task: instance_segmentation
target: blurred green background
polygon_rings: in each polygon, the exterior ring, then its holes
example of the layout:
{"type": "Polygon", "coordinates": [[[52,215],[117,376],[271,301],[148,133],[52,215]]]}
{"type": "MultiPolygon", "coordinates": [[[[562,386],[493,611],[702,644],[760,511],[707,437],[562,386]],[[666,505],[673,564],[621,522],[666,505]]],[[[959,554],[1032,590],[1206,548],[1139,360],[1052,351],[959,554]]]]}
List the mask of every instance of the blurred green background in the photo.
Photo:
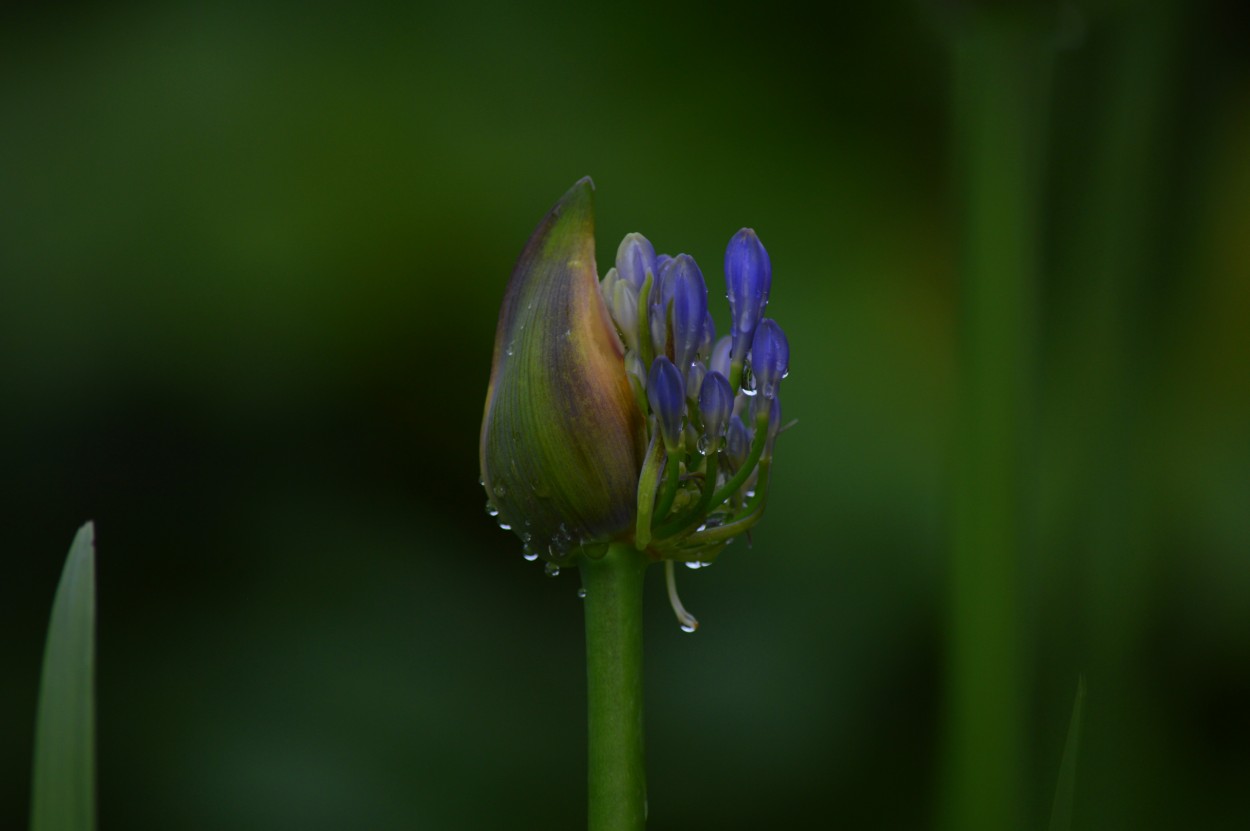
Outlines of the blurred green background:
{"type": "Polygon", "coordinates": [[[654,573],[646,616],[650,828],[907,827],[977,824],[949,803],[984,771],[1008,771],[1012,825],[1045,828],[1079,673],[1089,685],[1073,828],[1244,828],[1250,819],[1250,21],[1241,3],[1040,3],[1016,31],[1039,45],[1041,89],[1014,114],[982,108],[990,148],[962,144],[961,85],[997,82],[996,71],[958,73],[960,39],[1010,4],[901,2],[847,5],[818,19],[784,7],[479,3],[333,7],[327,4],[49,4],[6,13],[0,31],[0,646],[0,828],[25,824],[37,678],[47,616],[65,550],[83,520],[98,524],[100,817],[104,828],[578,828],[585,813],[582,624],[574,573],[549,580],[483,512],[476,444],[498,305],[515,256],[552,202],[582,174],[596,178],[600,270],[630,230],[701,261],[718,302],[722,247],[741,225],[756,227],[775,264],[771,312],[790,333],[793,372],[782,394],[799,425],[780,442],[768,519],[710,570],[681,575],[683,599],[704,625],[694,637],[679,632],[654,573]],[[1034,240],[1019,308],[1025,319],[1010,491],[984,509],[1012,512],[1019,544],[995,553],[1010,584],[1000,626],[957,627],[966,594],[953,562],[967,427],[962,368],[997,354],[967,326],[964,248],[971,213],[965,175],[1020,117],[1035,145],[1034,240]],[[1008,645],[1007,685],[996,685],[994,666],[952,662],[958,639],[1008,645]],[[1006,690],[1005,710],[968,726],[954,697],[982,687],[1006,690]],[[960,757],[961,734],[980,723],[1004,757],[960,757]]]}

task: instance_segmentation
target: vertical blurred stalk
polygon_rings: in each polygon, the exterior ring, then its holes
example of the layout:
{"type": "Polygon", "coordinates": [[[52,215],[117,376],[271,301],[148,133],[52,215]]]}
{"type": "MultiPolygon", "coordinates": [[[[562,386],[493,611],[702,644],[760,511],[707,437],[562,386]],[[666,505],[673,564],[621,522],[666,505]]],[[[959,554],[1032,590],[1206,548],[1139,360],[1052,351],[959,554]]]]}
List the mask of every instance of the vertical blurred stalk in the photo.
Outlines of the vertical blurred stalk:
{"type": "Polygon", "coordinates": [[[946,826],[954,830],[1022,828],[1023,760],[1023,649],[1019,602],[1031,409],[1034,397],[1034,312],[1039,252],[1042,174],[1054,30],[1032,11],[1022,11],[1016,4],[971,5],[953,38],[953,152],[961,215],[960,291],[961,375],[951,550],[948,688],[947,777],[943,794],[946,826]]]}
{"type": "Polygon", "coordinates": [[[1090,163],[1077,197],[1085,208],[1073,217],[1072,239],[1060,255],[1070,283],[1082,288],[1073,297],[1072,352],[1064,356],[1062,376],[1071,382],[1085,436],[1084,468],[1075,472],[1088,512],[1083,555],[1089,637],[1087,661],[1092,690],[1089,718],[1102,738],[1084,749],[1099,797],[1087,807],[1096,827],[1139,827],[1152,819],[1151,767],[1158,755],[1149,745],[1155,733],[1140,727],[1152,717],[1136,670],[1155,568],[1149,556],[1149,518],[1141,484],[1149,466],[1149,439],[1142,415],[1150,407],[1147,392],[1153,345],[1150,334],[1142,329],[1143,288],[1157,276],[1170,243],[1156,232],[1180,225],[1166,216],[1174,207],[1163,199],[1161,176],[1165,132],[1173,120],[1177,48],[1186,24],[1187,3],[1159,0],[1125,8],[1110,16],[1099,33],[1106,71],[1099,82],[1097,115],[1083,137],[1090,163]]]}

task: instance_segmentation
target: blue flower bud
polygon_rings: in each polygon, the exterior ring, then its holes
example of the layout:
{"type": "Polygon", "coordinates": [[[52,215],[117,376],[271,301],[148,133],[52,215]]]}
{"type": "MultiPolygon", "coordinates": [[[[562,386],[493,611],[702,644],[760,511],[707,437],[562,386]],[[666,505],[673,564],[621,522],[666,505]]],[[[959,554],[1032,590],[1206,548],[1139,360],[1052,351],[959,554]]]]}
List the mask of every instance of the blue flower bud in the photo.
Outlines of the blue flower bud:
{"type": "Polygon", "coordinates": [[[789,348],[787,338],[779,325],[771,319],[764,319],[757,328],[751,350],[751,367],[758,389],[766,399],[774,398],[780,381],[788,374],[789,348]]]}
{"type": "Polygon", "coordinates": [[[617,250],[615,264],[621,278],[629,283],[634,289],[636,293],[641,290],[647,270],[656,271],[656,255],[653,245],[640,233],[632,233],[625,236],[617,250]]]}
{"type": "Polygon", "coordinates": [[[648,377],[647,390],[648,401],[654,414],[666,448],[670,452],[676,452],[680,445],[682,437],[682,422],[685,404],[684,385],[681,375],[674,364],[666,356],[660,356],[654,360],[648,377]]]}
{"type": "Polygon", "coordinates": [[[711,355],[716,339],[715,323],[709,310],[705,317],[703,328],[699,345],[697,352],[698,356],[706,361],[711,355]]]}
{"type": "Polygon", "coordinates": [[[732,359],[734,364],[741,364],[750,345],[760,319],[767,304],[771,282],[771,266],[768,254],[752,228],[744,228],[734,235],[727,246],[724,265],[732,323],[733,350],[732,359]]]}
{"type": "Polygon", "coordinates": [[[716,342],[713,348],[709,362],[709,371],[718,372],[728,379],[730,372],[730,362],[732,343],[732,336],[726,335],[716,342]]]}
{"type": "Polygon", "coordinates": [[[706,374],[706,366],[702,361],[694,360],[689,366],[686,373],[685,384],[686,396],[689,401],[697,401],[701,390],[703,381],[706,374]]]}
{"type": "Polygon", "coordinates": [[[629,282],[623,279],[617,279],[612,287],[611,295],[607,299],[610,312],[613,319],[616,323],[625,344],[629,349],[635,351],[639,348],[638,337],[638,300],[635,290],[629,282]]]}
{"type": "Polygon", "coordinates": [[[735,467],[740,467],[746,460],[750,450],[751,438],[751,432],[746,426],[739,415],[734,414],[730,417],[728,427],[726,431],[726,453],[729,459],[735,467]]]}
{"type": "Polygon", "coordinates": [[[705,435],[714,441],[723,435],[732,412],[734,397],[727,379],[719,372],[713,371],[705,374],[699,396],[699,405],[700,415],[703,421],[705,435]]]}
{"type": "Polygon", "coordinates": [[[682,253],[674,259],[666,279],[665,288],[671,288],[673,300],[672,320],[673,360],[683,375],[687,374],[690,363],[694,360],[703,336],[708,311],[707,302],[707,289],[701,272],[694,259],[688,255],[682,253]]]}

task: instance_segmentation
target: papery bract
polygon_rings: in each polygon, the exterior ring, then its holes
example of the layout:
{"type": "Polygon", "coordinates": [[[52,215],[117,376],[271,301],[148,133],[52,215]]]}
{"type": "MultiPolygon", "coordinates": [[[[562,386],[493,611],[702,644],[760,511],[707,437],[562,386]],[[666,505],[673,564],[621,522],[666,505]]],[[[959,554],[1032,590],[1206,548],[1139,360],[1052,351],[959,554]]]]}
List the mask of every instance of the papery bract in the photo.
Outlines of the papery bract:
{"type": "Polygon", "coordinates": [[[598,287],[593,232],[593,183],[586,177],[571,188],[537,227],[515,265],[500,313],[480,441],[481,477],[502,524],[508,525],[538,552],[557,560],[580,542],[607,540],[629,531],[635,519],[637,481],[645,449],[644,423],[625,373],[623,348],[598,287]]]}

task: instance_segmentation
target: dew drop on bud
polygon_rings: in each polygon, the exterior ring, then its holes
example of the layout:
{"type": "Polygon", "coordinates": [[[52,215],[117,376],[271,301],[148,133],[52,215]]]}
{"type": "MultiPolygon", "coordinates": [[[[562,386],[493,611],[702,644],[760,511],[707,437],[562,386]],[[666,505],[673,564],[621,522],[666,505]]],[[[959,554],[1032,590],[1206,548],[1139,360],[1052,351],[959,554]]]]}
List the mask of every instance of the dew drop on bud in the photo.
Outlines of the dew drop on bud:
{"type": "Polygon", "coordinates": [[[485,509],[487,514],[492,517],[498,516],[499,512],[498,508],[492,501],[488,500],[485,505],[485,509]]]}
{"type": "Polygon", "coordinates": [[[538,559],[538,554],[527,541],[523,547],[522,552],[523,558],[527,561],[532,562],[538,559]]]}
{"type": "Polygon", "coordinates": [[[705,434],[699,437],[697,444],[697,450],[702,455],[707,455],[710,448],[711,442],[710,437],[705,434]]]}
{"type": "Polygon", "coordinates": [[[681,624],[680,627],[682,632],[689,633],[694,633],[697,629],[697,625],[687,624],[681,624]]]}
{"type": "Polygon", "coordinates": [[[584,599],[586,596],[586,589],[583,587],[579,587],[577,590],[577,595],[579,599],[584,599]]]}
{"type": "MultiPolygon", "coordinates": [[[[698,561],[686,561],[685,563],[686,567],[693,570],[697,570],[703,567],[702,563],[698,561]]],[[[702,527],[699,529],[702,530],[702,527]]]]}
{"type": "Polygon", "coordinates": [[[560,567],[556,564],[552,562],[548,562],[545,566],[545,573],[551,577],[555,577],[559,575],[560,571],[560,567]]]}
{"type": "Polygon", "coordinates": [[[499,521],[498,524],[501,530],[510,531],[512,527],[511,525],[503,521],[499,521]]]}

